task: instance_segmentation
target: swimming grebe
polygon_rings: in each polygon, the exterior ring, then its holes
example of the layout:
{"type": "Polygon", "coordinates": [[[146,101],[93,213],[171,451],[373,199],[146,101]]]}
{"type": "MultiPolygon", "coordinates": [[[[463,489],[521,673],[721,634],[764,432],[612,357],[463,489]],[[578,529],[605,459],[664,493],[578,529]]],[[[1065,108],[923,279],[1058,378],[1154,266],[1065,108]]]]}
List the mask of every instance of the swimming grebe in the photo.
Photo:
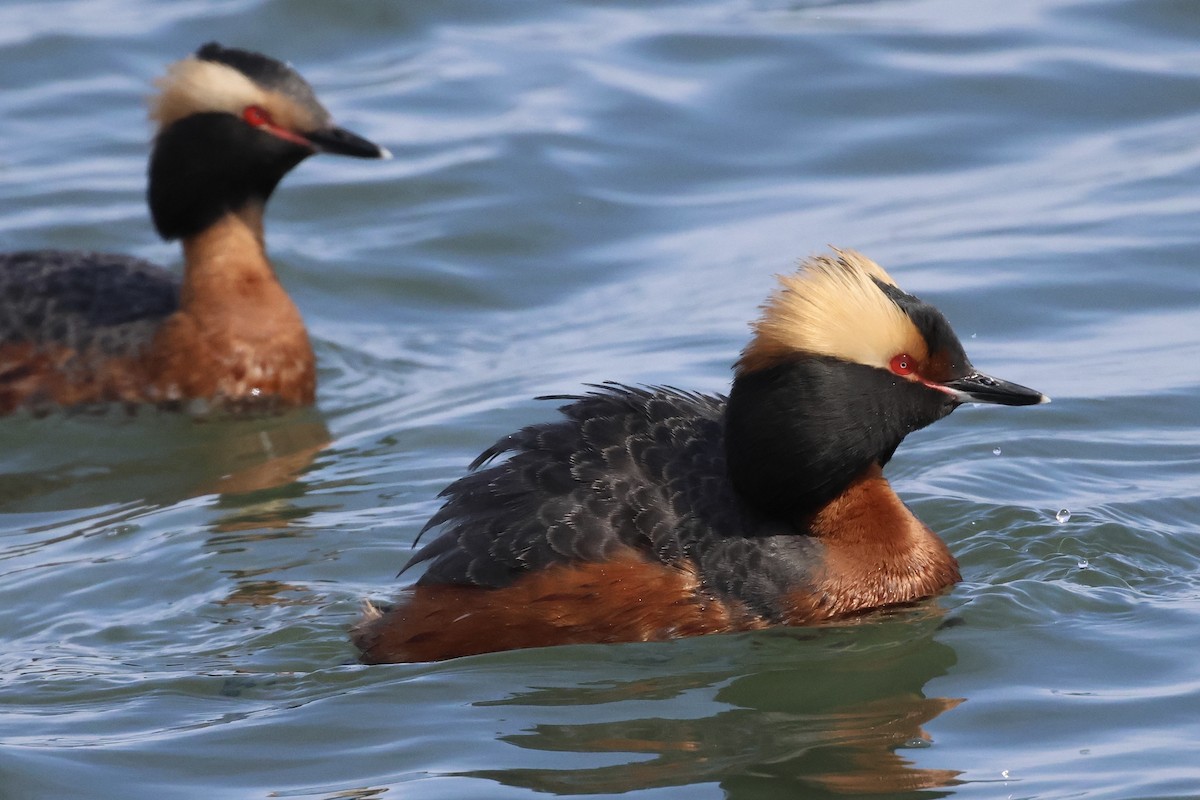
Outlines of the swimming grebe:
{"type": "Polygon", "coordinates": [[[426,573],[390,610],[371,607],[352,635],[367,663],[435,660],[490,651],[567,643],[640,641],[822,621],[932,596],[960,579],[956,561],[944,543],[912,514],[883,478],[882,469],[906,435],[944,417],[964,402],[1029,405],[1048,401],[1036,391],[976,372],[941,312],[900,289],[877,264],[849,250],[810,259],[770,298],[738,363],[729,399],[660,388],[601,387],[562,406],[565,419],[531,426],[498,441],[442,493],[448,500],[424,527],[447,526],[404,567],[428,561],[426,573]],[[503,453],[507,460],[478,469],[503,453]]]}
{"type": "Polygon", "coordinates": [[[185,265],[182,280],[154,264],[123,255],[45,250],[0,254],[0,412],[108,402],[174,404],[196,400],[231,409],[311,405],[315,392],[315,359],[300,313],[279,283],[264,250],[263,213],[268,198],[285,173],[318,151],[364,158],[387,158],[387,150],[334,125],[307,82],[288,66],[261,54],[209,44],[168,69],[150,111],[158,127],[149,166],[148,202],[156,230],[165,240],[182,239],[185,265]]]}

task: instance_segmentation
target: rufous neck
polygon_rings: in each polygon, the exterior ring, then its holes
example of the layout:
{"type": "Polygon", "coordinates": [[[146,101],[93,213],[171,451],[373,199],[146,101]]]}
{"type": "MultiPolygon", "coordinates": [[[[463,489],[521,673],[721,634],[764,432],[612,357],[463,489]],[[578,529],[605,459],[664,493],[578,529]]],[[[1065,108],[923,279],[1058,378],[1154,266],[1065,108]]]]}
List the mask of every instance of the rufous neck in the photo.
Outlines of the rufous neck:
{"type": "Polygon", "coordinates": [[[182,240],[185,266],[182,302],[186,305],[190,296],[215,293],[234,300],[252,288],[255,293],[265,286],[278,285],[273,268],[264,249],[261,205],[250,205],[234,213],[228,213],[203,230],[182,240]]]}
{"type": "Polygon", "coordinates": [[[944,542],[917,518],[896,494],[877,465],[872,465],[809,520],[809,533],[827,547],[827,580],[841,592],[878,591],[884,603],[901,602],[934,593],[960,579],[957,564],[944,542]]]}

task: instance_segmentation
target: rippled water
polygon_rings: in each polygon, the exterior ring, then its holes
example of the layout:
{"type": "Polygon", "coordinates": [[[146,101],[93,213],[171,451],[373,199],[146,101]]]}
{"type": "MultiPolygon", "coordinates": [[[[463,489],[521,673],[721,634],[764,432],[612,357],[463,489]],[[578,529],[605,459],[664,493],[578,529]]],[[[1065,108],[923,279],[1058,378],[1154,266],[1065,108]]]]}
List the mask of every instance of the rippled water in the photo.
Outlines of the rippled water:
{"type": "Polygon", "coordinates": [[[201,422],[164,415],[3,419],[0,434],[0,796],[22,798],[633,796],[639,798],[894,796],[1158,798],[1200,795],[1200,677],[1194,647],[1200,620],[1199,368],[1200,13],[1183,0],[600,3],[460,1],[341,4],[252,0],[178,2],[0,2],[0,246],[105,248],[176,264],[175,248],[155,241],[141,200],[148,129],[141,102],[164,65],[210,39],[271,52],[300,67],[341,123],[390,147],[397,157],[385,164],[316,158],[287,179],[269,213],[269,249],[309,323],[321,367],[320,409],[267,420],[201,422]],[[829,243],[863,250],[948,315],[979,367],[1048,392],[1055,403],[1034,409],[966,408],[908,440],[888,470],[897,490],[960,556],[965,581],[936,603],[851,624],[643,645],[550,648],[425,665],[358,667],[346,635],[364,597],[386,598],[439,489],[496,437],[553,412],[530,397],[608,378],[720,391],[773,275],[829,243]]]}

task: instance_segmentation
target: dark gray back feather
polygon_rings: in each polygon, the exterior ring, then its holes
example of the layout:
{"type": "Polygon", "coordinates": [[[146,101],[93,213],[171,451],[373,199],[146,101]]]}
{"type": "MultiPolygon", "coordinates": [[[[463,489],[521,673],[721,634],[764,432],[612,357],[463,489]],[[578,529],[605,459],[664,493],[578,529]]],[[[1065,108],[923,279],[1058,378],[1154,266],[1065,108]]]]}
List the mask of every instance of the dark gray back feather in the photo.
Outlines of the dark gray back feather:
{"type": "Polygon", "coordinates": [[[421,531],[446,526],[406,564],[430,563],[420,582],[501,588],[536,569],[582,562],[602,562],[625,547],[643,552],[648,561],[694,569],[711,594],[741,602],[751,611],[772,620],[781,618],[781,601],[788,591],[807,585],[821,545],[788,522],[765,518],[749,509],[738,499],[727,473],[724,446],[725,398],[683,392],[669,388],[637,388],[607,383],[587,395],[546,398],[570,401],[560,409],[564,418],[523,429],[498,441],[471,465],[473,471],[444,489],[445,503],[421,531]],[[507,459],[488,467],[487,462],[505,455],[507,459]]]}
{"type": "Polygon", "coordinates": [[[0,344],[60,345],[82,353],[92,352],[109,356],[133,356],[146,348],[159,324],[179,307],[179,279],[156,265],[129,256],[73,251],[40,250],[0,254],[0,344]]]}

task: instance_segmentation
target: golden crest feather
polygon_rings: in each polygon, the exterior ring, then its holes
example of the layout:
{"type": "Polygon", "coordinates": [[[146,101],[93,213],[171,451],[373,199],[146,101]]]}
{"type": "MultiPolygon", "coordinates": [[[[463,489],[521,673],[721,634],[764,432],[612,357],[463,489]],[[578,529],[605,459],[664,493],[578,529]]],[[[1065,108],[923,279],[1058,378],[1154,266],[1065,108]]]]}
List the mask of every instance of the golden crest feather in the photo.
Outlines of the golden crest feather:
{"type": "Polygon", "coordinates": [[[320,122],[312,113],[280,92],[264,88],[236,69],[226,64],[190,56],[169,66],[166,75],[154,82],[160,92],[150,100],[149,117],[162,129],[192,114],[208,112],[228,113],[239,117],[247,106],[258,106],[268,111],[275,124],[290,130],[301,132],[318,127],[320,122]]]}
{"type": "Polygon", "coordinates": [[[752,325],[754,334],[738,363],[739,372],[756,371],[773,365],[798,353],[832,357],[847,361],[886,369],[892,357],[903,352],[922,361],[928,354],[924,338],[904,311],[884,293],[876,281],[896,287],[895,281],[876,263],[855,251],[833,248],[833,255],[818,255],[804,261],[796,273],[779,277],[780,286],[764,304],[762,317],[752,325]]]}

